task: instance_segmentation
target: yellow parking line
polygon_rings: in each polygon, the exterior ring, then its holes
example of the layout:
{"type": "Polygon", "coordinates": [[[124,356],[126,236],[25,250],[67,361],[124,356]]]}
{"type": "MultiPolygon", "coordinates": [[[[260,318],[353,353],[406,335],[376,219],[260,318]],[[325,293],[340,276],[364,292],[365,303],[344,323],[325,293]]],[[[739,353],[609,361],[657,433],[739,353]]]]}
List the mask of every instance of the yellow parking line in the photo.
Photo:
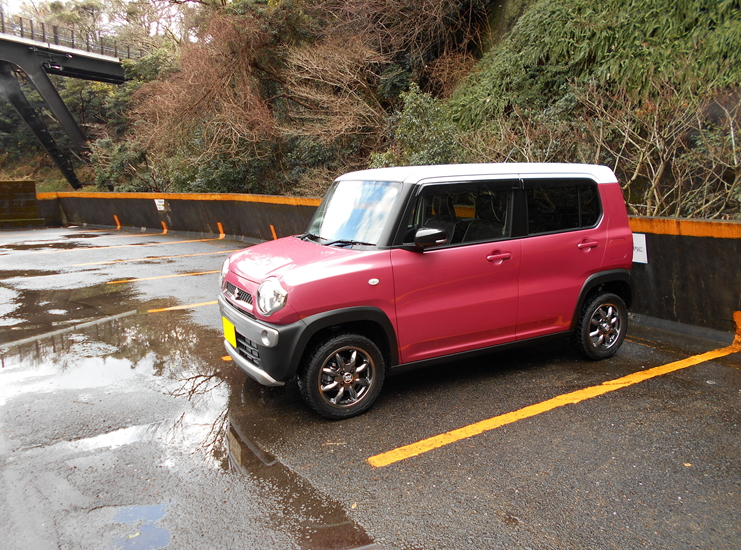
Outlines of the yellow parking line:
{"type": "Polygon", "coordinates": [[[171,311],[186,309],[190,309],[192,308],[217,304],[217,301],[211,301],[209,302],[205,302],[193,304],[169,307],[165,308],[153,309],[147,310],[147,313],[151,313],[171,311]]]}
{"type": "Polygon", "coordinates": [[[241,249],[231,249],[229,250],[225,250],[214,252],[176,255],[160,256],[124,259],[96,262],[92,262],[73,264],[73,266],[105,265],[119,263],[139,261],[157,260],[166,259],[189,257],[208,255],[228,254],[241,249]]]}
{"type": "Polygon", "coordinates": [[[366,460],[374,467],[383,467],[424,453],[432,450],[500,427],[527,418],[570,404],[575,404],[649,379],[732,354],[741,351],[741,314],[733,315],[737,323],[737,335],[732,345],[661,366],[638,372],[594,386],[572,392],[508,413],[497,416],[370,457],[366,460]]]}
{"type": "Polygon", "coordinates": [[[211,270],[213,271],[196,272],[181,274],[174,274],[159,276],[147,277],[139,278],[135,278],[124,280],[109,281],[107,284],[116,284],[133,282],[151,280],[170,278],[190,276],[194,276],[208,274],[219,273],[219,270],[211,270]]]}

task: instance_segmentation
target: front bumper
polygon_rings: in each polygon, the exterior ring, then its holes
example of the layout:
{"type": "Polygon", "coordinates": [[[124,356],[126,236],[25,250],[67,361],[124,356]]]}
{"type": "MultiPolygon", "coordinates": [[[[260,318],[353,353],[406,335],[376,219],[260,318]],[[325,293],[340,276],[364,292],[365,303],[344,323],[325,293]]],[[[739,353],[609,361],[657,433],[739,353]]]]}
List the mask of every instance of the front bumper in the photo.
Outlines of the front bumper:
{"type": "Polygon", "coordinates": [[[227,353],[239,367],[260,384],[268,386],[281,386],[295,374],[295,366],[294,355],[299,338],[306,325],[301,321],[288,325],[269,325],[254,319],[239,311],[220,295],[218,299],[221,315],[234,326],[236,347],[226,338],[224,342],[227,353]]]}

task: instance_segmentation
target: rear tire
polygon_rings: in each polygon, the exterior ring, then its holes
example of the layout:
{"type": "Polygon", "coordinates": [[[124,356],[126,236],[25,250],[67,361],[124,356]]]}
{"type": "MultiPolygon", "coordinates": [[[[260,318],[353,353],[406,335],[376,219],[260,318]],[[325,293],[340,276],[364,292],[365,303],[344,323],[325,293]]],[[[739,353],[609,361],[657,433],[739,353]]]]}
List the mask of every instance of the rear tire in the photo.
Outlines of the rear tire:
{"type": "Polygon", "coordinates": [[[619,296],[611,293],[601,293],[590,300],[583,308],[573,336],[573,341],[577,350],[588,359],[595,360],[605,359],[614,355],[621,346],[626,334],[628,325],[628,317],[626,305],[619,296]]]}
{"type": "Polygon", "coordinates": [[[373,404],[381,389],[385,375],[385,362],[379,348],[369,339],[364,336],[346,333],[333,336],[319,343],[314,349],[300,371],[298,379],[300,392],[307,404],[320,415],[329,419],[336,420],[353,417],[363,413],[373,404]]]}

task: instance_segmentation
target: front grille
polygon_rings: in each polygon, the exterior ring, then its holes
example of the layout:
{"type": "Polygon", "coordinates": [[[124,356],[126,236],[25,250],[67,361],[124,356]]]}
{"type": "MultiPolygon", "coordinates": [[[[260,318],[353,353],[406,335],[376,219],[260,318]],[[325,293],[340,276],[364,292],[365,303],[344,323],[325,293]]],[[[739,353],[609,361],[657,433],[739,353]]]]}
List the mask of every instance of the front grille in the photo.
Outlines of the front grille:
{"type": "Polygon", "coordinates": [[[226,286],[226,293],[235,299],[252,305],[253,301],[253,298],[251,294],[244,290],[235,286],[235,285],[227,281],[226,286]]]}
{"type": "Polygon", "coordinates": [[[237,350],[242,356],[261,368],[262,368],[259,351],[256,343],[253,342],[237,332],[236,334],[237,346],[237,350]]]}

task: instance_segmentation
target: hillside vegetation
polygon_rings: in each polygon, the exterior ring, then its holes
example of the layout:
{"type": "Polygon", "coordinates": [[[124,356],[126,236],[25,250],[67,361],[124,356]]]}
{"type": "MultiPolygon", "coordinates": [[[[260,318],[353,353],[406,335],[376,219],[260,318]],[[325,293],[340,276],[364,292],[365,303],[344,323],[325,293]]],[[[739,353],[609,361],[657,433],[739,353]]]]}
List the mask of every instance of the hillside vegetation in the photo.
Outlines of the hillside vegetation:
{"type": "MultiPolygon", "coordinates": [[[[251,0],[171,4],[163,0],[135,3],[152,9],[128,14],[113,0],[75,0],[37,5],[35,18],[67,16],[90,25],[91,3],[99,9],[98,25],[134,37],[148,49],[150,55],[126,65],[131,80],[121,87],[66,81],[58,84],[92,139],[91,165],[99,188],[117,190],[244,192],[320,195],[335,175],[351,169],[402,164],[523,161],[601,163],[612,167],[623,183],[632,213],[646,215],[741,219],[741,165],[738,130],[741,119],[741,2],[737,0],[511,0],[507,2],[480,0],[251,0]]],[[[6,167],[22,161],[28,138],[5,104],[0,102],[0,138],[6,167]]]]}

